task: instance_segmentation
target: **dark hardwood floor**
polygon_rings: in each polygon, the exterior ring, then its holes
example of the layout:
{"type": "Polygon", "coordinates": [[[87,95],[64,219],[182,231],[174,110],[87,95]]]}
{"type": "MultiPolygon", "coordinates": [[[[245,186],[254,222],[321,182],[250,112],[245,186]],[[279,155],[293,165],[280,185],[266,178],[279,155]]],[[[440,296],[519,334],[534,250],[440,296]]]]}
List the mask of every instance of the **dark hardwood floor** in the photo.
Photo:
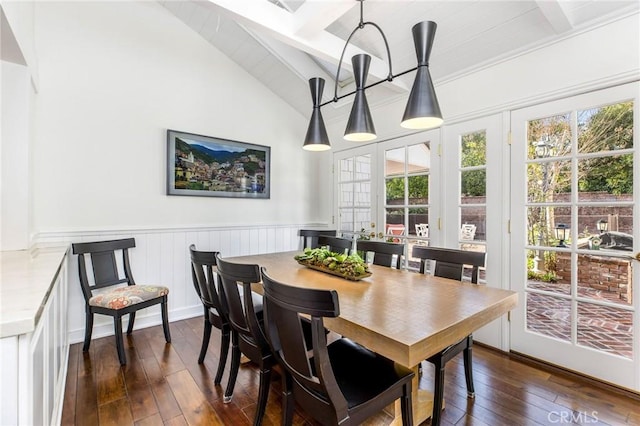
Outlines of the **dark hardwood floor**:
{"type": "MultiPolygon", "coordinates": [[[[258,389],[258,371],[249,362],[241,366],[232,402],[224,405],[222,398],[228,375],[226,371],[221,386],[214,386],[213,382],[218,360],[219,333],[215,329],[204,365],[197,364],[202,332],[202,318],[194,318],[171,323],[172,344],[165,344],[161,326],[136,330],[125,341],[128,364],[122,369],[119,364],[113,337],[93,340],[89,353],[82,353],[82,344],[71,345],[61,425],[248,425],[252,424],[258,389]]],[[[474,373],[476,396],[474,400],[467,399],[461,356],[447,364],[443,425],[550,425],[579,424],[640,425],[640,400],[594,384],[581,378],[535,367],[498,352],[476,345],[474,349],[474,373]]],[[[264,425],[278,425],[281,418],[281,376],[275,373],[273,379],[264,425]]],[[[424,363],[421,387],[432,388],[431,365],[424,363]]],[[[366,423],[370,425],[387,425],[391,419],[383,412],[366,423]]],[[[295,425],[315,425],[298,410],[294,418],[295,425]]]]}

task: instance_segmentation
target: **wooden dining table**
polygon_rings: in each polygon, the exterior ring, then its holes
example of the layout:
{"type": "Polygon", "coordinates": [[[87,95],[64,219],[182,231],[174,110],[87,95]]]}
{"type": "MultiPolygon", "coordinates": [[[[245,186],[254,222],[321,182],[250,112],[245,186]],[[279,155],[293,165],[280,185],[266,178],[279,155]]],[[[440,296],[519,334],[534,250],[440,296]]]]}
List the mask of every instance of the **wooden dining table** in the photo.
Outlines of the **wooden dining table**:
{"type": "MultiPolygon", "coordinates": [[[[413,369],[415,373],[412,390],[413,396],[414,423],[418,424],[432,416],[433,395],[429,390],[418,389],[418,366],[422,361],[472,333],[481,327],[505,314],[517,305],[518,297],[516,292],[426,275],[410,271],[373,265],[369,267],[372,275],[359,281],[352,281],[299,265],[293,257],[300,252],[282,252],[228,258],[230,262],[257,264],[265,268],[269,276],[278,281],[295,286],[322,289],[334,289],[338,293],[340,312],[338,317],[325,319],[325,325],[329,330],[348,338],[406,367],[413,369]]],[[[399,400],[389,409],[394,419],[393,424],[401,424],[399,400]]],[[[260,286],[255,289],[261,291],[260,286]]]]}

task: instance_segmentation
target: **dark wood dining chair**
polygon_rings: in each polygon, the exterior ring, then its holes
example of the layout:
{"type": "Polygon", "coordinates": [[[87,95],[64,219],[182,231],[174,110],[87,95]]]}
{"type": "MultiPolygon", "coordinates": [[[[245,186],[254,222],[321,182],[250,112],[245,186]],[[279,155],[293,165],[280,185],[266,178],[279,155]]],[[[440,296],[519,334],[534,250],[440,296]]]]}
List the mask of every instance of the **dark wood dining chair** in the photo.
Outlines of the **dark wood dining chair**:
{"type": "Polygon", "coordinates": [[[357,240],[357,251],[365,261],[367,252],[374,252],[373,263],[372,264],[400,269],[402,262],[402,257],[404,253],[405,245],[403,244],[394,243],[379,241],[357,240]],[[394,255],[396,259],[394,260],[394,255]]]}
{"type": "Polygon", "coordinates": [[[126,364],[126,355],[124,350],[122,328],[122,319],[123,315],[129,315],[127,334],[131,334],[133,330],[136,312],[141,309],[160,303],[165,341],[171,343],[167,306],[167,296],[169,292],[168,287],[157,285],[136,285],[131,269],[128,250],[135,247],[135,238],[72,244],[72,252],[78,256],[79,277],[85,302],[86,319],[83,352],[89,351],[92,333],[94,314],[107,315],[113,317],[117,352],[121,366],[126,364]],[[122,262],[119,268],[116,257],[117,251],[122,253],[122,262]],[[89,279],[87,263],[91,264],[93,280],[89,279]],[[94,294],[95,290],[101,290],[94,294]]]}
{"type": "Polygon", "coordinates": [[[336,290],[307,289],[283,284],[271,278],[263,267],[265,328],[275,357],[285,371],[283,398],[283,425],[291,425],[295,402],[322,425],[358,425],[400,398],[403,425],[412,425],[413,421],[411,392],[414,373],[371,351],[346,338],[341,338],[328,345],[322,319],[338,317],[340,313],[338,297],[336,290]],[[303,338],[303,323],[300,314],[308,315],[311,322],[311,356],[303,338]]]}
{"type": "Polygon", "coordinates": [[[345,250],[350,251],[352,247],[352,240],[346,238],[327,236],[323,235],[318,237],[318,246],[321,247],[328,246],[330,251],[335,252],[342,254],[345,250]]]}
{"type": "Polygon", "coordinates": [[[254,425],[262,424],[268,398],[272,368],[276,363],[262,327],[262,320],[263,300],[262,296],[252,291],[251,286],[261,282],[260,270],[258,265],[233,263],[223,260],[218,253],[217,262],[224,308],[228,316],[232,331],[232,351],[230,375],[223,401],[227,403],[231,401],[240,363],[242,353],[258,366],[260,370],[260,380],[256,413],[254,417],[254,425]]]}
{"type": "MultiPolygon", "coordinates": [[[[472,266],[471,283],[478,284],[479,268],[485,265],[486,253],[444,248],[418,246],[414,246],[411,257],[420,259],[420,273],[427,273],[426,262],[436,262],[432,266],[434,275],[440,277],[461,281],[463,279],[464,265],[472,266]]],[[[431,363],[435,366],[435,380],[432,425],[438,425],[443,405],[445,364],[463,351],[463,358],[468,398],[475,398],[472,369],[472,351],[473,339],[472,334],[468,336],[427,359],[431,363]]]]}
{"type": "Polygon", "coordinates": [[[193,243],[189,248],[190,252],[192,277],[194,286],[204,308],[204,325],[202,343],[198,361],[199,365],[203,363],[207,352],[213,327],[219,329],[221,333],[220,353],[217,371],[214,380],[214,384],[220,384],[226,364],[231,337],[231,329],[227,318],[223,311],[217,284],[216,279],[216,271],[217,267],[216,258],[217,251],[198,251],[193,243]]]}
{"type": "Polygon", "coordinates": [[[334,229],[312,230],[308,229],[299,229],[299,235],[302,239],[303,249],[309,248],[313,249],[319,247],[318,241],[318,237],[322,235],[336,237],[337,231],[334,229]]]}

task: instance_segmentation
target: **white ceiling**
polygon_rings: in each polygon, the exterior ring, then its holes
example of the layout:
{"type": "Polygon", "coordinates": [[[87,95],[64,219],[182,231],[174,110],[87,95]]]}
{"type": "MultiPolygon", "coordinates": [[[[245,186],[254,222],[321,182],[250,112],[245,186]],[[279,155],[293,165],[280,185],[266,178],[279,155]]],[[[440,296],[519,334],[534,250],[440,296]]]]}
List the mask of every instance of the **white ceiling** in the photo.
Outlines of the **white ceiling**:
{"type": "MultiPolygon", "coordinates": [[[[573,0],[452,1],[448,0],[365,0],[363,8],[365,21],[375,22],[384,32],[390,47],[393,74],[415,67],[416,60],[411,31],[412,26],[421,21],[434,21],[438,25],[430,61],[430,68],[435,84],[495,63],[592,27],[635,12],[640,9],[639,1],[573,0]]],[[[354,0],[223,0],[171,1],[159,0],[160,4],[305,116],[310,116],[312,107],[308,84],[310,77],[323,77],[326,81],[323,100],[331,100],[334,95],[334,74],[347,38],[359,22],[360,3],[354,0]]],[[[338,96],[354,89],[350,76],[350,58],[356,52],[363,50],[373,56],[367,84],[387,77],[389,67],[383,39],[370,24],[353,36],[342,67],[338,96]]],[[[408,96],[414,72],[366,91],[371,107],[408,96]]],[[[322,108],[326,121],[348,113],[352,98],[322,108]]]]}

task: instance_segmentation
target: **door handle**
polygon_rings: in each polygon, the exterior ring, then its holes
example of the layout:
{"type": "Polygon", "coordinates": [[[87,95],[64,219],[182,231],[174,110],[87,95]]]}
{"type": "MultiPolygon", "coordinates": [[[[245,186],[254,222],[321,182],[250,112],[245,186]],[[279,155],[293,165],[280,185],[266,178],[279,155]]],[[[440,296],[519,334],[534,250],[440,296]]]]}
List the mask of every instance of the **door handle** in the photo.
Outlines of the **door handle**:
{"type": "Polygon", "coordinates": [[[634,256],[637,261],[640,261],[640,252],[639,252],[634,255],[636,256],[634,256]]]}

